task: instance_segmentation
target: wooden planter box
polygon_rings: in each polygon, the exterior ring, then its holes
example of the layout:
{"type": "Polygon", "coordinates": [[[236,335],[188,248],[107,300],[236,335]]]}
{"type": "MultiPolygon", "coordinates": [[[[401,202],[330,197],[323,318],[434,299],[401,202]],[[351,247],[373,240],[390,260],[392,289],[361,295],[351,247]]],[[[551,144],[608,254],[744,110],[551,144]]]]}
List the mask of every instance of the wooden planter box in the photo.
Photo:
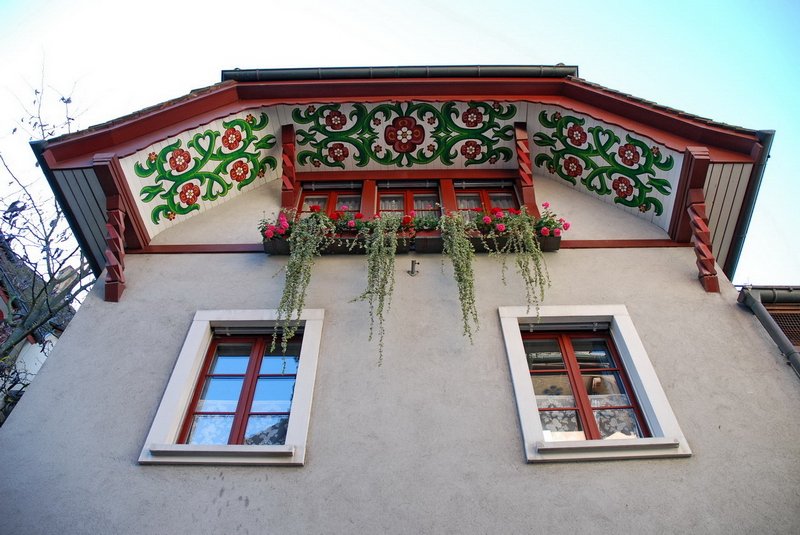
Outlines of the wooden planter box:
{"type": "Polygon", "coordinates": [[[423,231],[417,231],[417,232],[414,238],[414,249],[417,253],[428,254],[439,254],[442,252],[443,242],[440,231],[436,230],[427,230],[423,231]]]}
{"type": "Polygon", "coordinates": [[[560,249],[561,241],[561,236],[557,237],[553,236],[536,236],[539,242],[540,248],[543,252],[552,252],[556,251],[560,249]]]}
{"type": "MultiPolygon", "coordinates": [[[[334,242],[327,246],[322,252],[323,255],[344,254],[362,254],[366,253],[363,243],[363,239],[352,236],[337,236],[334,242]],[[353,245],[354,241],[362,242],[353,245]]],[[[265,253],[272,255],[289,255],[291,251],[290,243],[284,239],[274,239],[262,241],[265,253]]],[[[398,241],[396,254],[403,254],[408,253],[412,241],[410,235],[404,233],[398,236],[398,241]]]]}

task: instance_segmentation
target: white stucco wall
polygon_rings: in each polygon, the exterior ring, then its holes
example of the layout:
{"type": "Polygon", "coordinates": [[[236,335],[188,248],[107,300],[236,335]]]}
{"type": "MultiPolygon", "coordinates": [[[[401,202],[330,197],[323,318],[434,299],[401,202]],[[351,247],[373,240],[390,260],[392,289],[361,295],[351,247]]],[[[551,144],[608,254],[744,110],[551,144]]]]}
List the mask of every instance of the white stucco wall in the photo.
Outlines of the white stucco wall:
{"type": "Polygon", "coordinates": [[[478,307],[482,324],[473,346],[462,336],[456,292],[447,264],[443,274],[438,256],[398,256],[396,294],[388,318],[384,362],[378,368],[376,344],[367,343],[367,305],[349,301],[363,290],[364,257],[325,257],[316,266],[306,306],[326,309],[305,467],[139,466],[136,461],[194,313],[198,309],[276,308],[281,293],[283,259],[260,254],[127,256],[127,289],[120,304],[102,302],[102,282],[88,297],[31,388],[0,432],[0,532],[15,533],[530,533],[543,532],[700,533],[797,533],[800,529],[800,431],[795,423],[800,406],[800,384],[752,315],[735,304],[735,292],[724,280],[722,294],[705,294],[698,282],[691,248],[664,249],[564,250],[547,255],[552,282],[545,304],[626,304],[693,453],[691,458],[539,465],[527,465],[496,308],[521,304],[519,285],[501,286],[495,261],[481,256],[476,265],[478,307]],[[411,258],[422,260],[419,277],[406,276],[411,258]]]}

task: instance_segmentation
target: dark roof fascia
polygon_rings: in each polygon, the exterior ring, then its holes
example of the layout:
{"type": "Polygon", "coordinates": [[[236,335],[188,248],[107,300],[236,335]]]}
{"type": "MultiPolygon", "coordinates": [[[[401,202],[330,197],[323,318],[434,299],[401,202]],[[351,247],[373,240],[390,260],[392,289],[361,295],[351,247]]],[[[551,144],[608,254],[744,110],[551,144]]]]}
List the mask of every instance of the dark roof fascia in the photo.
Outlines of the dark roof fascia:
{"type": "Polygon", "coordinates": [[[82,232],[73,211],[73,207],[68,202],[44,156],[44,152],[47,142],[43,140],[34,140],[29,143],[40,167],[52,190],[54,195],[66,218],[73,233],[91,268],[94,275],[98,277],[102,270],[99,260],[90,253],[91,249],[86,237],[82,232]]]}
{"type": "Polygon", "coordinates": [[[749,179],[745,198],[740,212],[727,258],[722,270],[733,280],[741,255],[746,237],[748,232],[755,206],[763,179],[775,134],[774,130],[757,131],[758,140],[763,147],[749,179]]]}
{"type": "Polygon", "coordinates": [[[499,77],[522,78],[564,78],[570,76],[578,77],[578,66],[557,65],[553,66],[540,65],[536,66],[517,65],[501,66],[476,66],[411,66],[312,68],[280,69],[242,69],[222,70],[221,81],[233,80],[240,82],[324,80],[374,79],[401,78],[478,78],[499,77]]]}

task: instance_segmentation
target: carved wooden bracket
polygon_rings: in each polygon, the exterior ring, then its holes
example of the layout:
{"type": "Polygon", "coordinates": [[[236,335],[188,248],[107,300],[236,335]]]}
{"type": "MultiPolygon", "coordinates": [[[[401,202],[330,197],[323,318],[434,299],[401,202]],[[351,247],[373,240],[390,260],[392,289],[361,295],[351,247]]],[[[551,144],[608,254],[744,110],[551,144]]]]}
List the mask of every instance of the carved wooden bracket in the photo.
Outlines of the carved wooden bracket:
{"type": "Polygon", "coordinates": [[[296,152],[294,126],[290,124],[282,126],[281,132],[282,142],[282,173],[281,206],[285,208],[292,208],[296,207],[297,201],[295,156],[296,152]]]}
{"type": "Polygon", "coordinates": [[[697,262],[699,273],[698,277],[706,292],[719,292],[720,290],[711,242],[711,233],[709,229],[703,188],[690,188],[687,194],[687,210],[697,262]]]}
{"type": "Polygon", "coordinates": [[[124,263],[125,254],[123,237],[125,232],[125,211],[119,196],[108,196],[107,201],[107,221],[106,225],[107,235],[107,247],[105,251],[106,263],[105,294],[105,301],[118,302],[125,288],[124,263]]]}
{"type": "Polygon", "coordinates": [[[540,214],[535,195],[534,183],[531,168],[531,163],[529,142],[526,123],[519,122],[514,124],[515,134],[515,143],[518,165],[518,172],[517,183],[520,189],[522,196],[522,202],[526,207],[529,213],[538,217],[540,214]]]}

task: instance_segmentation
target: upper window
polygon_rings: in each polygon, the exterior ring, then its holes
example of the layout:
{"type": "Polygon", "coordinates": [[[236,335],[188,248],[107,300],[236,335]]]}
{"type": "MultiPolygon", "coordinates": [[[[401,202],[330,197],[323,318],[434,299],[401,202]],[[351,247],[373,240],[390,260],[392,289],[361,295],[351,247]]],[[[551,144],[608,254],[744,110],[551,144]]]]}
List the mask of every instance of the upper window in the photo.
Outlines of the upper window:
{"type": "Polygon", "coordinates": [[[478,189],[474,190],[458,190],[456,194],[457,208],[460,210],[479,211],[488,212],[493,208],[509,209],[510,208],[519,208],[516,198],[513,191],[508,189],[478,189]]]}
{"type": "Polygon", "coordinates": [[[139,458],[139,463],[200,464],[304,464],[307,438],[324,312],[320,310],[303,310],[300,316],[302,335],[291,339],[286,354],[269,350],[276,321],[276,310],[197,311],[188,333],[139,458]]]}
{"type": "Polygon", "coordinates": [[[689,456],[691,452],[624,305],[604,306],[541,306],[537,314],[526,307],[501,307],[499,311],[528,462],[547,461],[689,456]]]}
{"type": "Polygon", "coordinates": [[[301,217],[313,211],[320,211],[330,216],[336,211],[353,212],[357,212],[361,211],[361,192],[350,190],[331,190],[329,191],[304,191],[301,197],[300,208],[298,212],[301,217]],[[318,210],[311,208],[318,205],[318,210]]]}
{"type": "Polygon", "coordinates": [[[440,215],[439,196],[437,190],[427,189],[410,189],[406,190],[398,190],[380,191],[379,196],[379,213],[394,213],[400,215],[407,215],[413,210],[418,217],[433,216],[437,217],[440,215]]]}

